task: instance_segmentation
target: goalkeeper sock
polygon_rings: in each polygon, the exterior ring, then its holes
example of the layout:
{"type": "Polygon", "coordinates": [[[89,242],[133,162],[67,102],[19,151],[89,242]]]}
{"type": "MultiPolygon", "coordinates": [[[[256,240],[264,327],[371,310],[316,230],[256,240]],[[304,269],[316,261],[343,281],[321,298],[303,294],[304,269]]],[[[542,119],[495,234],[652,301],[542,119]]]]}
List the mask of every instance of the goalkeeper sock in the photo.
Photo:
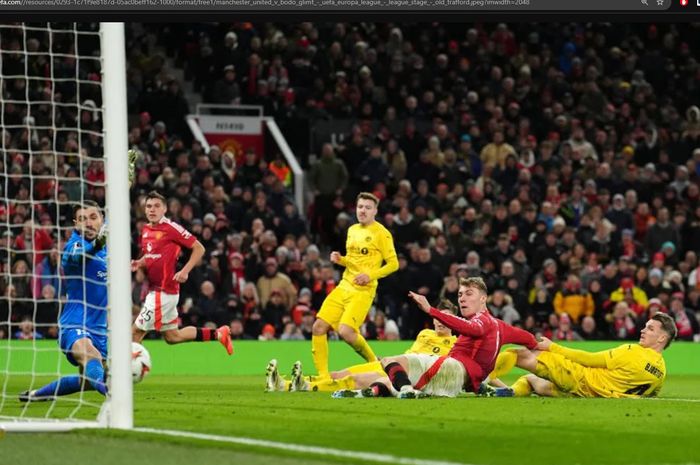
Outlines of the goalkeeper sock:
{"type": "Polygon", "coordinates": [[[515,366],[517,362],[517,351],[509,349],[500,353],[497,358],[493,371],[489,374],[489,378],[493,379],[496,378],[500,378],[510,372],[515,366]]]}
{"type": "Polygon", "coordinates": [[[88,361],[85,367],[85,376],[96,391],[105,396],[107,392],[107,388],[104,382],[104,369],[100,360],[92,359],[88,361]]]}
{"type": "Polygon", "coordinates": [[[312,335],[312,355],[315,367],[320,377],[329,377],[328,364],[328,347],[327,334],[322,335],[312,335]]]}
{"type": "Polygon", "coordinates": [[[354,380],[352,376],[348,376],[343,378],[337,379],[326,378],[315,381],[309,383],[309,390],[312,391],[333,392],[334,391],[344,389],[356,389],[356,385],[354,380]]]}
{"type": "Polygon", "coordinates": [[[208,328],[196,328],[196,341],[217,341],[217,330],[208,328]]]}
{"type": "Polygon", "coordinates": [[[527,375],[522,376],[512,384],[511,388],[513,391],[515,397],[526,397],[531,395],[533,391],[531,386],[527,379],[527,375]]]}
{"type": "Polygon", "coordinates": [[[33,396],[40,397],[61,396],[70,394],[81,391],[81,377],[76,375],[74,376],[69,376],[63,377],[51,383],[36,390],[33,396]]]}
{"type": "Polygon", "coordinates": [[[400,391],[402,387],[407,385],[411,385],[409,378],[406,371],[400,364],[396,362],[392,362],[385,367],[385,371],[390,379],[393,386],[397,391],[400,391]]]}
{"type": "Polygon", "coordinates": [[[376,356],[369,345],[365,339],[361,334],[357,333],[356,340],[351,345],[356,352],[368,362],[374,362],[378,360],[376,356]]]}

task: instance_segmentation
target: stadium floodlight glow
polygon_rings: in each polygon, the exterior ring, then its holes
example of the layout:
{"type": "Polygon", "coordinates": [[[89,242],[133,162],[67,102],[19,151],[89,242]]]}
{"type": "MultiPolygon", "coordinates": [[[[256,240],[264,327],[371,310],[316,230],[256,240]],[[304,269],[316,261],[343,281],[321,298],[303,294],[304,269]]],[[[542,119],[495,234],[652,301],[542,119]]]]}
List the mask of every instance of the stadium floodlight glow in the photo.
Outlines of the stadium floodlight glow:
{"type": "MultiPolygon", "coordinates": [[[[52,282],[40,296],[35,292],[20,298],[8,299],[9,318],[0,325],[16,330],[16,317],[21,309],[33,308],[29,324],[44,332],[55,326],[63,283],[59,266],[40,277],[36,272],[44,258],[60,257],[63,245],[73,229],[72,208],[90,198],[86,191],[104,193],[107,240],[108,325],[109,353],[108,395],[104,403],[96,394],[81,392],[59,397],[41,406],[31,402],[19,402],[18,393],[24,390],[34,390],[65,375],[77,375],[77,368],[69,365],[55,340],[12,341],[10,329],[7,339],[0,342],[0,431],[17,432],[65,431],[72,429],[104,427],[133,428],[131,357],[131,301],[112,297],[130,294],[130,225],[129,214],[124,27],[122,23],[83,24],[75,23],[10,23],[0,25],[0,73],[7,85],[26,90],[2,99],[2,115],[14,108],[27,109],[22,123],[2,121],[2,130],[13,135],[25,132],[35,143],[20,147],[8,146],[10,139],[2,137],[2,152],[14,154],[31,164],[40,159],[47,169],[43,174],[21,174],[33,188],[24,203],[30,223],[24,223],[32,235],[49,231],[50,249],[32,250],[33,266],[20,273],[9,273],[8,280],[47,278],[52,282]],[[51,322],[37,317],[43,304],[53,305],[54,316],[51,322]],[[101,167],[105,177],[87,179],[88,167],[101,167]],[[47,190],[36,189],[42,183],[46,184],[47,190]]],[[[3,198],[3,207],[18,205],[14,198],[3,198]]],[[[6,222],[2,234],[11,231],[6,222]]]]}

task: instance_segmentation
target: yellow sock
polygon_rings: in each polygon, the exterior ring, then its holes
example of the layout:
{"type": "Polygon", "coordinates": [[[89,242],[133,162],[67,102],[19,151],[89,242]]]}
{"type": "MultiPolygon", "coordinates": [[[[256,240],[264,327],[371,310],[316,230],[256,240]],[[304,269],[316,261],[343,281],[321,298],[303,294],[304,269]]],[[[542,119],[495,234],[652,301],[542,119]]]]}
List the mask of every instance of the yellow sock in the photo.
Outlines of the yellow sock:
{"type": "Polygon", "coordinates": [[[368,362],[376,362],[378,359],[365,339],[362,335],[358,333],[355,342],[351,345],[356,352],[361,356],[368,362]]]}
{"type": "Polygon", "coordinates": [[[531,385],[527,380],[527,376],[522,376],[512,384],[511,388],[513,389],[514,395],[516,397],[526,397],[531,395],[533,391],[531,385]]]}
{"type": "Polygon", "coordinates": [[[509,349],[500,353],[497,358],[495,366],[493,370],[489,376],[492,379],[496,378],[500,378],[508,373],[515,367],[517,360],[517,351],[509,349]]]}
{"type": "Polygon", "coordinates": [[[366,373],[374,372],[383,373],[383,370],[380,361],[374,361],[376,362],[371,362],[352,366],[346,369],[353,374],[366,373]]]}
{"type": "Polygon", "coordinates": [[[329,377],[328,362],[328,346],[327,335],[324,334],[319,336],[315,335],[312,336],[312,355],[315,367],[320,377],[329,377]]]}
{"type": "Polygon", "coordinates": [[[356,385],[354,380],[352,376],[348,376],[346,377],[334,380],[329,378],[323,379],[309,383],[309,391],[316,391],[331,392],[342,389],[356,389],[356,385]]]}

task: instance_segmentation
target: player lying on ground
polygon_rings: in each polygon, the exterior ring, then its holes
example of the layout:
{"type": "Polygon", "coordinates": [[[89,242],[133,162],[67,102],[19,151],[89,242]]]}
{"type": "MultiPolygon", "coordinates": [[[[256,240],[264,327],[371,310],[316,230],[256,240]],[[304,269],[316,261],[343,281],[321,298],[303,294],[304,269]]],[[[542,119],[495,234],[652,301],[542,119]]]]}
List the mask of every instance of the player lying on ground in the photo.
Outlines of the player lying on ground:
{"type": "Polygon", "coordinates": [[[505,374],[513,365],[534,373],[520,378],[510,387],[495,388],[483,386],[482,390],[489,396],[528,396],[533,393],[543,396],[605,397],[609,398],[646,397],[656,396],[660,390],[666,377],[666,368],[662,353],[675,338],[677,329],[674,321],[668,314],[656,313],[646,324],[642,330],[638,344],[624,344],[612,349],[594,353],[567,348],[543,338],[535,351],[523,349],[504,351],[499,357],[497,375],[505,374]]]}
{"type": "MultiPolygon", "coordinates": [[[[327,377],[311,376],[303,377],[301,362],[297,361],[293,366],[291,380],[286,380],[278,374],[277,360],[273,359],[268,364],[266,374],[266,391],[325,391],[332,392],[338,390],[359,390],[368,388],[377,380],[386,376],[379,361],[352,366],[343,370],[333,372],[327,377]]],[[[451,330],[434,318],[434,330],[425,329],[419,333],[414,343],[405,353],[418,353],[441,356],[446,355],[454,344],[456,337],[452,335],[451,330]]],[[[443,300],[438,307],[441,311],[454,315],[458,308],[448,300],[443,300]]]]}
{"type": "Polygon", "coordinates": [[[312,329],[312,355],[319,377],[329,377],[327,333],[332,329],[363,358],[368,362],[376,362],[377,358],[365,339],[359,332],[359,328],[364,322],[375,295],[379,279],[387,276],[398,269],[398,261],[391,233],[381,224],[375,220],[379,199],[372,194],[363,192],[358,195],[356,210],[358,224],[352,225],[348,230],[346,242],[347,255],[343,256],[337,251],[331,252],[330,259],[333,263],[346,267],[338,286],[325,298],[312,329]]]}
{"type": "Polygon", "coordinates": [[[374,387],[371,394],[378,396],[397,396],[403,398],[415,398],[431,395],[436,396],[455,397],[463,390],[476,393],[481,382],[493,369],[497,354],[503,344],[513,343],[532,348],[537,347],[537,342],[531,334],[525,331],[511,326],[493,317],[485,306],[488,296],[486,285],[482,278],[475,278],[460,279],[458,298],[460,313],[464,318],[445,314],[430,306],[426,297],[409,291],[409,295],[421,310],[429,314],[459,335],[455,344],[447,356],[436,357],[423,354],[409,354],[381,359],[381,363],[388,376],[380,380],[374,387]]]}
{"type": "Polygon", "coordinates": [[[18,399],[23,402],[52,399],[56,396],[61,396],[85,390],[94,389],[104,396],[106,392],[104,362],[107,357],[107,259],[106,237],[103,228],[104,219],[97,203],[85,200],[82,204],[74,209],[74,222],[75,228],[63,251],[61,263],[67,298],[59,319],[59,345],[71,364],[79,367],[80,376],[66,376],[38,389],[22,392],[18,399]]]}
{"type": "Polygon", "coordinates": [[[142,308],[132,327],[132,341],[140,343],[150,330],[160,331],[168,345],[196,341],[219,341],[230,356],[233,352],[229,326],[225,325],[217,329],[199,328],[192,326],[178,329],[178,313],[177,308],[180,284],[186,282],[193,267],[198,263],[205,253],[205,248],[191,233],[178,224],[165,217],[167,210],[166,199],[155,190],[146,195],[145,211],[148,222],[143,228],[141,235],[141,246],[143,254],[140,259],[131,261],[131,268],[134,272],[140,267],[144,267],[147,273],[150,289],[142,308]],[[192,250],[190,257],[182,269],[176,272],[176,267],[182,246],[192,250]]]}

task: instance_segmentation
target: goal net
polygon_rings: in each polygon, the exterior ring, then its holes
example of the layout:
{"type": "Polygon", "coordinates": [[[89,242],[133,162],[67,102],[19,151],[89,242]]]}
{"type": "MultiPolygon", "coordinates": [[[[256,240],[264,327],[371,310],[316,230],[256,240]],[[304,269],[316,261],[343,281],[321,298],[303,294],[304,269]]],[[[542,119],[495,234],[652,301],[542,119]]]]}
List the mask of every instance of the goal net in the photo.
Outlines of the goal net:
{"type": "MultiPolygon", "coordinates": [[[[124,74],[123,25],[60,23],[0,23],[0,125],[2,137],[0,224],[2,276],[0,282],[0,428],[22,431],[59,430],[90,426],[131,426],[131,382],[127,364],[130,351],[128,332],[130,305],[120,308],[112,297],[116,285],[130,293],[128,265],[129,236],[126,137],[126,104],[120,104],[118,96],[125,100],[124,74]],[[59,317],[67,305],[66,286],[68,277],[61,263],[65,246],[74,230],[73,209],[87,200],[94,200],[105,211],[108,230],[107,282],[109,307],[101,309],[88,308],[88,312],[104,312],[108,319],[109,355],[104,362],[108,369],[108,396],[103,396],[92,390],[83,390],[70,395],[52,397],[43,401],[21,402],[20,393],[37,389],[63,377],[79,375],[78,367],[71,365],[59,346],[59,317]],[[129,411],[115,414],[115,404],[129,411]]],[[[88,276],[88,259],[82,257],[79,275],[88,276]]]]}

